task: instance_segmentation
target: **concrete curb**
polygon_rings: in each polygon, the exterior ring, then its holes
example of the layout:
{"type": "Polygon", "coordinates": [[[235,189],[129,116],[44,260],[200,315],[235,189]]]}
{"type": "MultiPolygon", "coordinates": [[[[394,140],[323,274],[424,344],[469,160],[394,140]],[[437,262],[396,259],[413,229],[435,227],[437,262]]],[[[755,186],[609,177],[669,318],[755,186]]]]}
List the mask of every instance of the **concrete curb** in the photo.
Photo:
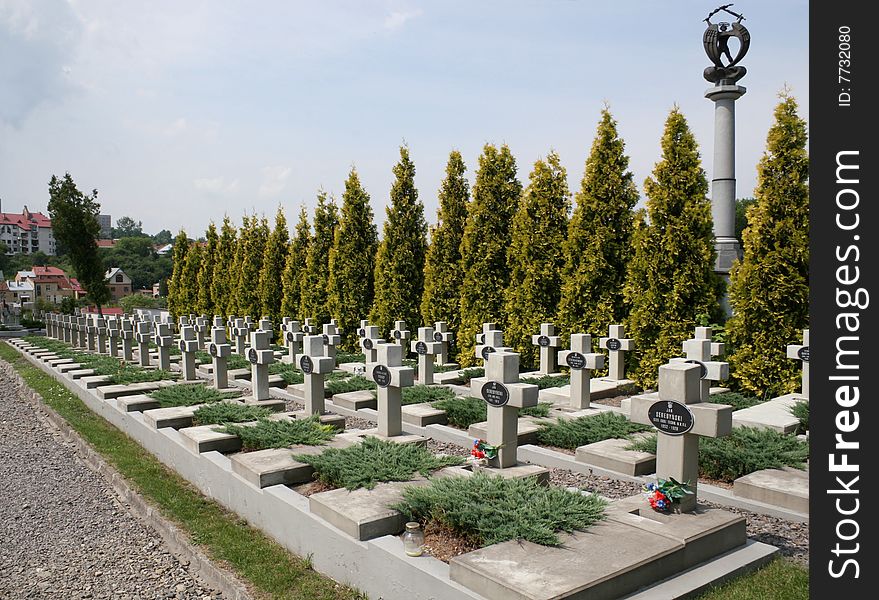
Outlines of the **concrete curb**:
{"type": "Polygon", "coordinates": [[[221,592],[225,598],[232,600],[251,600],[252,596],[245,585],[232,573],[219,567],[198,548],[190,543],[188,536],[163,516],[130,486],[122,475],[111,466],[69,425],[65,419],[45,403],[40,395],[31,389],[19,374],[13,368],[13,376],[25,389],[19,396],[34,407],[37,418],[48,428],[55,431],[66,441],[72,444],[76,453],[83,463],[106,480],[122,506],[139,521],[156,532],[171,552],[182,561],[188,562],[190,572],[208,586],[221,592]]]}

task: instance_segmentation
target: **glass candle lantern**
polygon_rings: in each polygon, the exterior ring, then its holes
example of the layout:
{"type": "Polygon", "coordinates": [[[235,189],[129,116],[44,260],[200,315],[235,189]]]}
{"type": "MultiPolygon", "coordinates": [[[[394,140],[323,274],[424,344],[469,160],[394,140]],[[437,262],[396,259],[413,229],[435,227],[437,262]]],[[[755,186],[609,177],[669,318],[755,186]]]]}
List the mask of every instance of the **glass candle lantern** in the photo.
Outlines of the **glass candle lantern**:
{"type": "Polygon", "coordinates": [[[402,537],[403,544],[405,553],[409,556],[419,556],[423,554],[424,535],[418,522],[409,522],[405,525],[406,529],[402,537]]]}

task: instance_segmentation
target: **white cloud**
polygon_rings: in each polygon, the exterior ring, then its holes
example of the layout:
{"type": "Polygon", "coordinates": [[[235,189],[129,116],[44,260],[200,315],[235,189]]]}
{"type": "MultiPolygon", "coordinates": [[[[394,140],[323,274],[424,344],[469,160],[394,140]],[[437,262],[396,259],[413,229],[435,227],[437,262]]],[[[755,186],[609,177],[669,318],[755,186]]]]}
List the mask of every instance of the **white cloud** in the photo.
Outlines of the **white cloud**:
{"type": "Polygon", "coordinates": [[[167,126],[166,126],[164,130],[164,134],[169,136],[173,136],[183,132],[188,128],[188,125],[186,119],[180,116],[167,126]]]}
{"type": "Polygon", "coordinates": [[[239,179],[235,179],[227,182],[224,176],[213,178],[201,178],[193,180],[194,187],[198,190],[214,194],[222,194],[220,195],[234,194],[239,189],[239,179]]]}
{"type": "Polygon", "coordinates": [[[259,195],[265,197],[272,197],[278,195],[286,187],[288,179],[292,171],[291,167],[279,166],[267,166],[262,169],[263,180],[259,190],[259,195]]]}
{"type": "Polygon", "coordinates": [[[384,27],[387,29],[392,31],[401,28],[408,21],[421,15],[423,11],[419,10],[414,10],[412,11],[392,11],[384,20],[384,27]]]}

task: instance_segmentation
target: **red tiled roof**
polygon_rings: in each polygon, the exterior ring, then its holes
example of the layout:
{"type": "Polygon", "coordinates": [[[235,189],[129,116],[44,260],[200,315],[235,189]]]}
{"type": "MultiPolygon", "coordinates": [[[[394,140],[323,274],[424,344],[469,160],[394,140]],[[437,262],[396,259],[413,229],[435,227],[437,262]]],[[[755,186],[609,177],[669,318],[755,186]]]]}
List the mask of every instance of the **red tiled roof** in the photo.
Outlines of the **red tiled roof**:
{"type": "Polygon", "coordinates": [[[76,292],[84,292],[84,290],[81,286],[77,279],[73,277],[69,278],[70,285],[70,289],[71,289],[76,292]]]}
{"type": "Polygon", "coordinates": [[[32,270],[37,277],[54,276],[59,276],[66,277],[66,273],[61,269],[57,267],[49,266],[33,266],[32,270]]]}
{"type": "Polygon", "coordinates": [[[38,212],[34,213],[29,211],[25,208],[21,214],[13,213],[0,213],[0,224],[13,225],[17,225],[20,229],[29,230],[31,225],[35,224],[39,227],[51,228],[52,226],[50,218],[43,214],[38,212]]]}
{"type": "Polygon", "coordinates": [[[103,248],[111,248],[116,246],[117,240],[109,239],[99,239],[95,241],[97,246],[103,248]]]}
{"type": "MultiPolygon", "coordinates": [[[[117,307],[102,307],[102,311],[101,311],[103,315],[120,315],[124,314],[123,308],[117,307]]],[[[97,313],[97,307],[90,305],[85,310],[89,313],[97,313]]]]}

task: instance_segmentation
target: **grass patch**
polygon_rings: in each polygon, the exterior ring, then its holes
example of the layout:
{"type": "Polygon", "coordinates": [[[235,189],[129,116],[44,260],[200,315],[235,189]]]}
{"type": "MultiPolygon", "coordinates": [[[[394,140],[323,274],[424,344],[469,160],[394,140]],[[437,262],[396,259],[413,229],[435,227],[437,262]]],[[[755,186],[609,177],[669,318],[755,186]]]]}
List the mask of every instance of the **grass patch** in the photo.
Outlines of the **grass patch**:
{"type": "Polygon", "coordinates": [[[327,484],[352,490],[362,487],[372,489],[378,482],[401,481],[410,481],[417,472],[426,477],[432,471],[443,467],[462,464],[463,458],[456,456],[436,457],[424,447],[413,444],[400,444],[384,441],[371,437],[366,437],[362,443],[343,449],[330,448],[319,455],[294,455],[295,460],[309,464],[314,468],[316,477],[327,484]]]}
{"type": "Polygon", "coordinates": [[[586,416],[573,419],[560,419],[555,423],[544,424],[537,434],[539,443],[545,445],[570,449],[608,439],[619,438],[627,438],[633,433],[650,430],[650,427],[632,422],[622,415],[611,412],[604,412],[591,416],[586,416]]]}
{"type": "Polygon", "coordinates": [[[246,422],[268,417],[272,413],[267,408],[258,406],[248,405],[238,403],[218,402],[204,405],[195,411],[193,417],[193,424],[197,426],[203,425],[246,422]]]}
{"type": "Polygon", "coordinates": [[[458,379],[462,384],[469,384],[470,380],[474,378],[480,378],[485,376],[485,371],[484,367],[473,367],[462,370],[458,379]]]}
{"type": "Polygon", "coordinates": [[[430,386],[418,384],[410,387],[403,388],[402,393],[402,405],[407,405],[432,402],[443,400],[453,399],[456,396],[452,390],[443,386],[430,386]]]}
{"type": "Polygon", "coordinates": [[[791,407],[790,411],[800,422],[800,433],[805,433],[809,428],[809,405],[808,401],[801,401],[796,403],[791,407]]]}
{"type": "Polygon", "coordinates": [[[337,364],[350,363],[356,362],[365,363],[365,353],[354,353],[341,351],[337,351],[336,356],[337,364]]]}
{"type": "Polygon", "coordinates": [[[809,600],[809,573],[807,568],[798,565],[788,560],[779,558],[772,561],[763,567],[751,574],[731,580],[698,596],[699,600],[809,600]]]}
{"type": "Polygon", "coordinates": [[[190,406],[215,402],[240,396],[240,392],[222,392],[208,387],[203,384],[185,384],[162,388],[148,394],[148,396],[158,401],[161,407],[190,406]]]}
{"type": "Polygon", "coordinates": [[[329,379],[325,381],[325,396],[328,398],[336,394],[357,391],[368,390],[372,390],[376,389],[376,384],[372,381],[360,375],[336,379],[329,379]]]}
{"type": "Polygon", "coordinates": [[[122,474],[133,488],[180,528],[213,560],[224,563],[253,586],[257,594],[281,600],[307,598],[317,600],[355,600],[363,597],[357,591],[339,584],[308,569],[305,560],[288,552],[261,532],[244,524],[241,518],[205,497],[173,471],[167,468],[130,438],[94,413],[62,384],[29,363],[14,349],[0,342],[0,358],[11,364],[30,387],[40,395],[45,403],[60,414],[81,437],[103,456],[106,461],[122,474]]]}
{"type": "Polygon", "coordinates": [[[261,450],[271,448],[282,448],[298,444],[307,445],[322,445],[333,437],[336,429],[329,425],[321,425],[317,415],[305,419],[283,420],[271,420],[267,418],[260,418],[255,425],[249,426],[237,424],[225,424],[218,430],[226,433],[237,435],[242,441],[244,451],[261,450]]]}
{"type": "Polygon", "coordinates": [[[762,402],[759,398],[735,392],[723,392],[725,393],[716,394],[709,396],[709,402],[719,404],[732,405],[734,411],[754,406],[762,402]]]}
{"type": "Polygon", "coordinates": [[[520,378],[520,383],[523,383],[537,385],[540,390],[550,388],[561,387],[570,384],[570,377],[566,375],[545,375],[535,378],[520,378]]]}
{"type": "MultiPolygon", "coordinates": [[[[432,406],[437,409],[445,410],[449,425],[464,429],[475,423],[487,421],[487,404],[481,399],[470,397],[454,397],[433,402],[432,406]]],[[[540,403],[535,406],[519,410],[519,416],[547,417],[551,407],[551,403],[540,403]]]]}
{"type": "Polygon", "coordinates": [[[508,540],[521,539],[548,546],[558,546],[561,542],[557,533],[585,529],[603,518],[606,501],[597,496],[569,492],[561,488],[543,486],[534,478],[506,478],[477,472],[471,477],[449,477],[432,480],[428,486],[410,487],[403,490],[403,501],[393,506],[410,520],[439,522],[482,546],[498,543],[508,540]]]}
{"type": "MultiPolygon", "coordinates": [[[[699,458],[700,476],[732,483],[737,478],[759,470],[788,467],[803,469],[805,460],[809,457],[809,443],[799,440],[796,436],[782,434],[773,430],[748,427],[733,428],[730,436],[719,438],[704,438],[700,439],[699,458]]],[[[628,448],[654,453],[656,452],[656,434],[633,442],[628,448]]]]}
{"type": "Polygon", "coordinates": [[[292,364],[288,363],[274,362],[269,367],[269,374],[279,374],[287,385],[300,384],[304,382],[304,374],[296,367],[292,364]]]}

